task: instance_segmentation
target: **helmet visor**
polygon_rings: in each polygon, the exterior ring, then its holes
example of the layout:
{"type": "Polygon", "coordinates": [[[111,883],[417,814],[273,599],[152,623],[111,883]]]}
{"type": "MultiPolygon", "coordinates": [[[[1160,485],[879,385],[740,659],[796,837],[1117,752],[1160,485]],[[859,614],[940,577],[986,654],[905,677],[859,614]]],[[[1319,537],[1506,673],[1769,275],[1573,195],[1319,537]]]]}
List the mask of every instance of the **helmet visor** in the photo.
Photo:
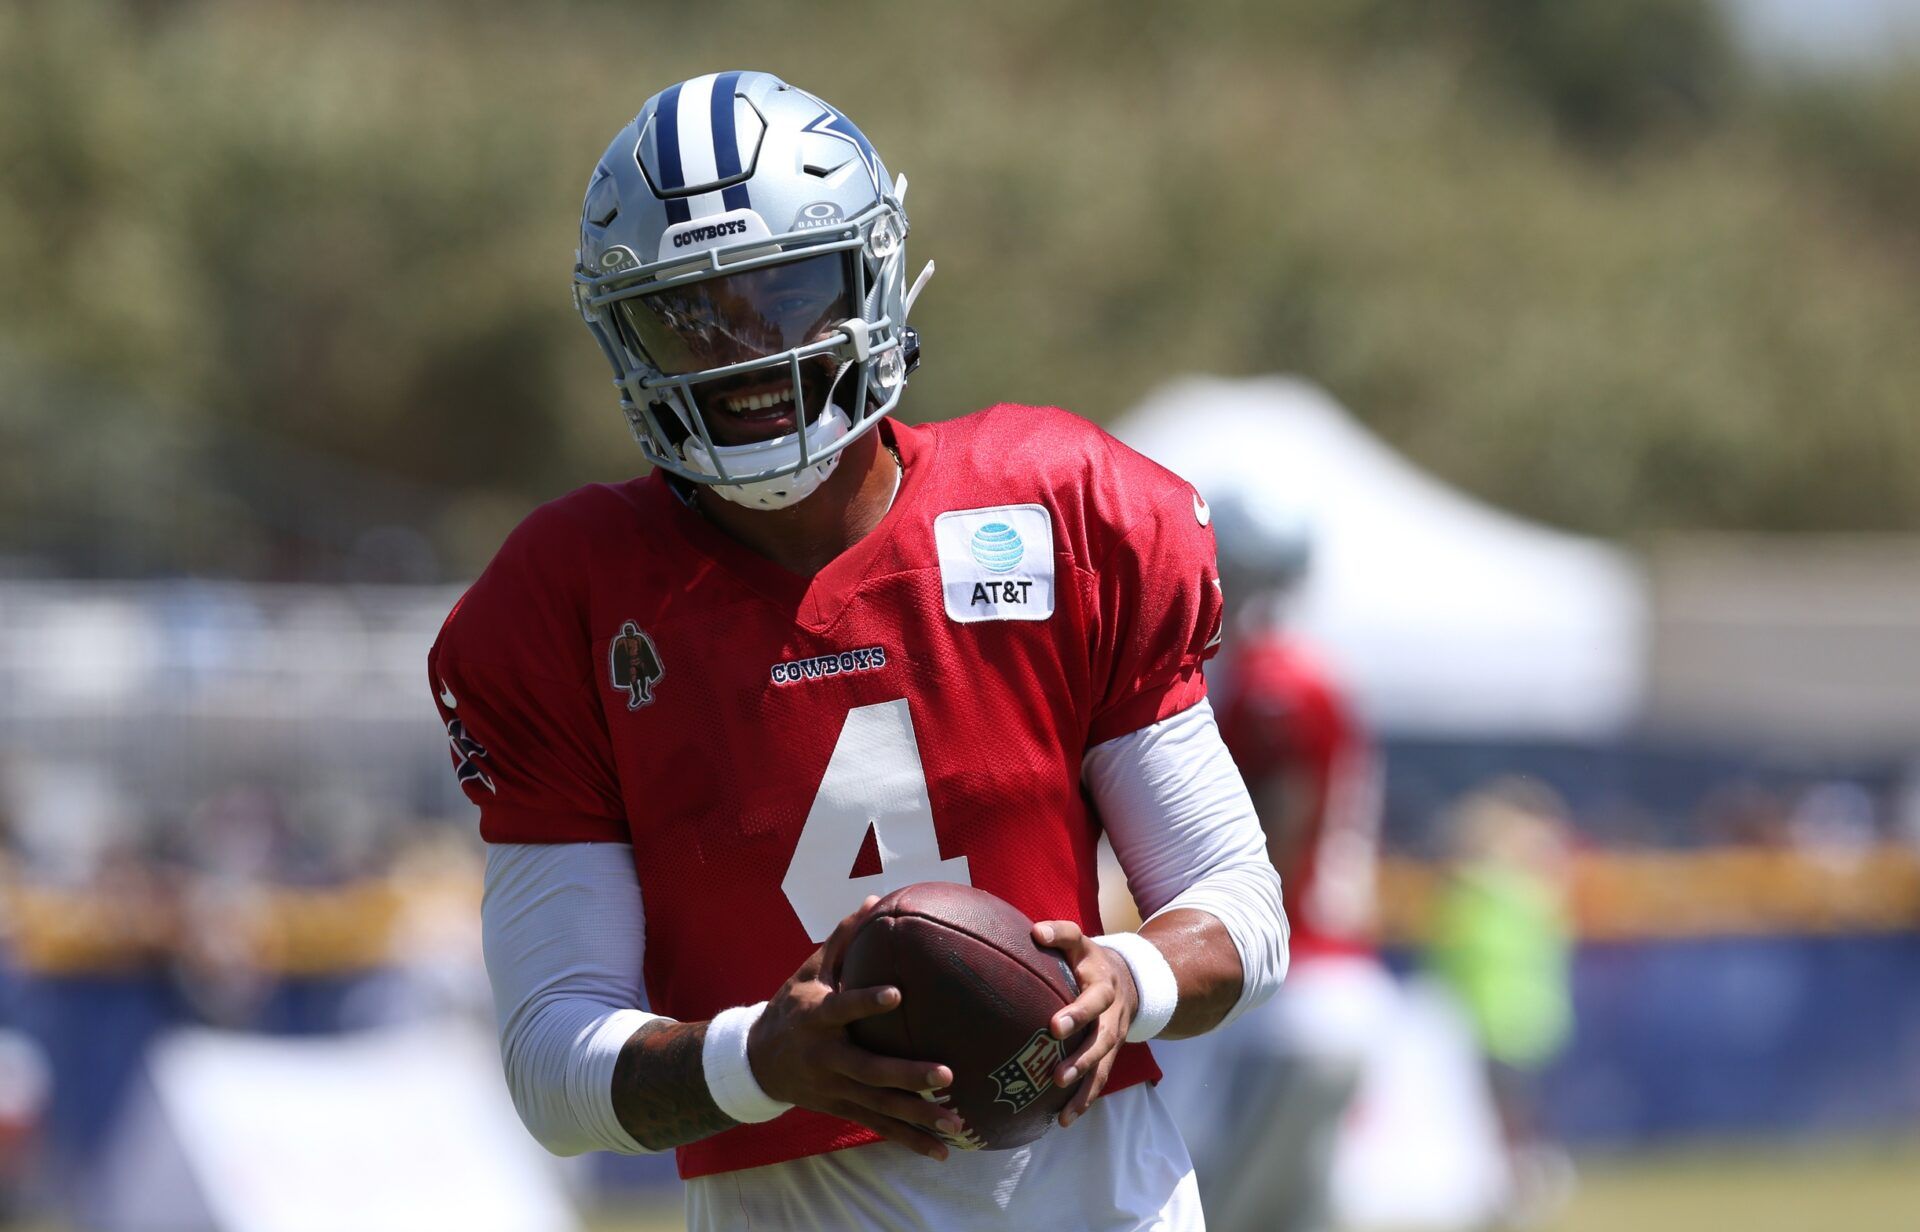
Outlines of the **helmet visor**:
{"type": "Polygon", "coordinates": [[[616,302],[615,309],[634,342],[659,372],[678,377],[774,355],[829,337],[853,312],[848,260],[843,253],[827,253],[701,280],[616,302]]]}

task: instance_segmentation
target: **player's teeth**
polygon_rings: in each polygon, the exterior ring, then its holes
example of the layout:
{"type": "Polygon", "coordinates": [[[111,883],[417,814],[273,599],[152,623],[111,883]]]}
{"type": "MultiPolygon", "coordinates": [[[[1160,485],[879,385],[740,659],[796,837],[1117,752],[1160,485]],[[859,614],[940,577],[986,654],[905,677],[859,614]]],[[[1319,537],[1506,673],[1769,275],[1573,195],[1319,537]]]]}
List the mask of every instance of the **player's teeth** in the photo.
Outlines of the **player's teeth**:
{"type": "Polygon", "coordinates": [[[790,385],[780,390],[763,394],[729,400],[730,408],[737,414],[770,408],[778,403],[786,400],[791,396],[792,386],[790,385]]]}

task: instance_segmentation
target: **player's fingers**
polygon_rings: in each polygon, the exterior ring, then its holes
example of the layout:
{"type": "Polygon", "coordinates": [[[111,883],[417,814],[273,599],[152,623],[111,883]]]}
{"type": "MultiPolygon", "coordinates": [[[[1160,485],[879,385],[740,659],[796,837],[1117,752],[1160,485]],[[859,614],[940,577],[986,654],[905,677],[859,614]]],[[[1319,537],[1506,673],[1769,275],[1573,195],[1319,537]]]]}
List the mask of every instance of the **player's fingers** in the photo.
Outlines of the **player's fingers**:
{"type": "Polygon", "coordinates": [[[930,1098],[895,1090],[849,1084],[841,1097],[874,1113],[934,1134],[958,1134],[964,1127],[964,1123],[956,1111],[930,1098]]]}
{"type": "Polygon", "coordinates": [[[871,1111],[856,1103],[843,1102],[827,1110],[832,1114],[862,1125],[878,1134],[883,1138],[935,1160],[945,1161],[949,1149],[936,1136],[890,1117],[871,1111]]]}
{"type": "Polygon", "coordinates": [[[844,989],[831,993],[820,1002],[816,1012],[819,1021],[829,1026],[842,1027],[854,1021],[891,1011],[901,1003],[901,990],[892,986],[878,986],[868,988],[844,989]]]}
{"type": "Polygon", "coordinates": [[[1116,1051],[1121,1040],[1115,1024],[1104,1015],[1096,1026],[1073,1052],[1064,1058],[1056,1068],[1054,1079],[1057,1086],[1067,1087],[1092,1071],[1100,1062],[1116,1051]]]}
{"type": "Polygon", "coordinates": [[[1061,1114],[1060,1124],[1064,1127],[1069,1125],[1088,1110],[1106,1085],[1117,1056],[1117,1050],[1108,1053],[1096,1066],[1061,1114]]]}
{"type": "Polygon", "coordinates": [[[1033,927],[1032,937],[1040,945],[1064,950],[1076,955],[1084,941],[1084,935],[1076,922],[1065,920],[1038,921],[1033,927]]]}
{"type": "Polygon", "coordinates": [[[844,1043],[823,1055],[822,1062],[830,1070],[865,1086],[916,1092],[941,1089],[952,1084],[953,1076],[949,1068],[941,1065],[884,1056],[864,1050],[850,1043],[844,1043]]]}
{"type": "Polygon", "coordinates": [[[846,947],[874,904],[879,901],[878,896],[868,895],[862,902],[859,907],[839,922],[821,949],[821,970],[828,982],[837,982],[841,958],[846,947]]]}
{"type": "Polygon", "coordinates": [[[1055,1039],[1066,1039],[1081,1027],[1099,1018],[1114,1004],[1117,995],[1113,983],[1104,977],[1104,972],[1096,974],[1091,972],[1082,981],[1082,993],[1055,1014],[1049,1026],[1055,1039]]]}

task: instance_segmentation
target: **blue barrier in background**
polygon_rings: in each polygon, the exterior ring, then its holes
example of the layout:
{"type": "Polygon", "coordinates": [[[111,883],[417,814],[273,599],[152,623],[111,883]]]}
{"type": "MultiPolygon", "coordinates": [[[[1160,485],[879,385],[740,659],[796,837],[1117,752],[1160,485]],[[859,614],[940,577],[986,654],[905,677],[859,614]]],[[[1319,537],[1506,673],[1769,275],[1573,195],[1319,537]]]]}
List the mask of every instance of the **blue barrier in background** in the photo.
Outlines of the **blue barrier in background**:
{"type": "Polygon", "coordinates": [[[1624,1146],[1683,1136],[1804,1135],[1920,1127],[1920,935],[1886,936],[1736,938],[1588,945],[1578,953],[1574,974],[1576,1029],[1570,1047],[1543,1078],[1542,1097],[1547,1122],[1570,1143],[1624,1146]]]}

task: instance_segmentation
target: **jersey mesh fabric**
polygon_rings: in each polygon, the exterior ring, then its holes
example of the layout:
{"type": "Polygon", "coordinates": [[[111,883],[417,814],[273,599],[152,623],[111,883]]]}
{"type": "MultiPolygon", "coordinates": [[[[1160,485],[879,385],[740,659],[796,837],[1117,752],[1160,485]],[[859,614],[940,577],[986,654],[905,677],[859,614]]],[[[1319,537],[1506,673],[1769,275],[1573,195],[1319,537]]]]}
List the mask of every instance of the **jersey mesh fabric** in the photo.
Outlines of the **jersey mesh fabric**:
{"type": "MultiPolygon", "coordinates": [[[[1201,667],[1221,618],[1211,531],[1196,518],[1188,485],[1077,417],[1047,408],[1004,406],[931,427],[881,426],[906,466],[899,493],[879,527],[813,577],[801,578],[739,546],[687,507],[660,476],[582,489],[537,511],[514,535],[450,617],[430,660],[445,722],[458,721],[491,785],[463,776],[489,841],[532,843],[616,838],[632,843],[646,917],[645,984],[653,1011],[692,1021],[773,995],[835,920],[880,886],[851,880],[865,830],[802,861],[802,832],[872,782],[877,812],[931,810],[932,839],[945,879],[970,881],[1036,918],[1067,918],[1099,931],[1095,847],[1100,827],[1079,786],[1084,748],[1185,709],[1206,693],[1201,667]],[[933,521],[941,512],[1040,505],[1053,539],[1054,610],[1046,619],[954,621],[947,611],[933,521]],[[657,669],[642,699],[615,663],[643,635],[657,669]]],[[[678,1150],[683,1177],[753,1167],[874,1141],[867,1129],[798,1109],[765,1124],[742,1126],[678,1150]]],[[[1126,1046],[1108,1090],[1159,1077],[1147,1048],[1126,1046]]]]}

